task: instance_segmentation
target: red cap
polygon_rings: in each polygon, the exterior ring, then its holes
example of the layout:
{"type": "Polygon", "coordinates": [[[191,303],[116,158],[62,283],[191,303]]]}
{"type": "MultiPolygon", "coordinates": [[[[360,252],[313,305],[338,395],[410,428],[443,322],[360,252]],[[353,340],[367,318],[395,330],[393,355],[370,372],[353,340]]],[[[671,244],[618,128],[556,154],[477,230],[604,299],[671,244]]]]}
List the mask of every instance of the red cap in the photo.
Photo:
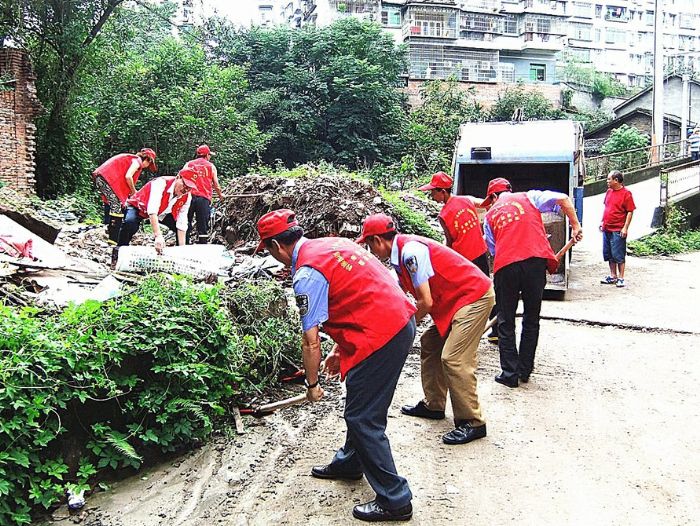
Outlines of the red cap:
{"type": "Polygon", "coordinates": [[[453,179],[448,175],[441,171],[432,175],[430,183],[420,187],[419,190],[424,191],[429,191],[435,189],[447,189],[452,188],[453,184],[453,179]]]}
{"type": "Polygon", "coordinates": [[[290,228],[299,225],[296,219],[296,214],[292,210],[286,209],[281,209],[269,212],[261,217],[257,223],[257,229],[260,236],[261,240],[256,250],[257,253],[264,248],[264,240],[275,236],[284,232],[290,228]]]}
{"type": "Polygon", "coordinates": [[[140,153],[148,157],[151,161],[148,169],[152,172],[156,172],[157,170],[157,166],[155,161],[156,157],[156,154],[154,150],[150,148],[141,148],[140,153]]]}
{"type": "Polygon", "coordinates": [[[490,181],[487,188],[486,197],[484,201],[480,204],[480,208],[485,208],[492,202],[492,198],[493,194],[505,191],[511,191],[511,184],[507,179],[503,178],[495,178],[490,181]]]}
{"type": "Polygon", "coordinates": [[[184,184],[190,188],[196,188],[196,181],[199,176],[199,172],[193,169],[189,168],[183,168],[178,172],[178,176],[182,178],[184,184]]]}
{"type": "Polygon", "coordinates": [[[216,155],[211,151],[209,146],[205,144],[201,144],[196,150],[196,154],[200,156],[213,155],[211,156],[216,155]]]}
{"type": "Polygon", "coordinates": [[[391,232],[396,232],[395,224],[392,218],[385,214],[374,214],[364,218],[361,236],[355,241],[359,244],[365,243],[367,237],[375,235],[379,235],[391,232]]]}

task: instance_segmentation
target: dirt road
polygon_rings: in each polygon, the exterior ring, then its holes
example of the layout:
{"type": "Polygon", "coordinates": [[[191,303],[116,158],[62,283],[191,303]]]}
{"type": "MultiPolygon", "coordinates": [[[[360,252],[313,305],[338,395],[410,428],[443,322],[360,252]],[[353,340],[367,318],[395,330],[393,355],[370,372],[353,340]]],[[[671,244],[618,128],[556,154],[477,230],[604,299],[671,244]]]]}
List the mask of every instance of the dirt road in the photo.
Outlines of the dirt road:
{"type": "MultiPolygon", "coordinates": [[[[546,301],[536,368],[529,384],[513,391],[492,381],[498,370],[498,351],[484,342],[480,348],[479,391],[488,426],[488,438],[463,446],[444,446],[439,437],[451,427],[451,419],[433,422],[399,416],[399,406],[422,398],[417,349],[410,355],[391,410],[388,432],[400,473],[408,478],[414,495],[414,523],[429,525],[482,524],[636,524],[694,524],[700,515],[700,406],[697,385],[700,366],[700,325],[697,320],[697,287],[700,282],[700,253],[672,260],[629,259],[627,288],[622,290],[598,284],[606,269],[593,252],[576,252],[572,285],[566,301],[546,301]]],[[[308,473],[314,464],[326,463],[343,440],[341,389],[336,385],[322,403],[283,411],[263,420],[246,419],[247,434],[229,439],[222,438],[182,459],[145,472],[89,499],[91,515],[84,523],[96,526],[299,524],[352,524],[351,507],[374,497],[365,480],[350,483],[316,480],[308,473]]]]}

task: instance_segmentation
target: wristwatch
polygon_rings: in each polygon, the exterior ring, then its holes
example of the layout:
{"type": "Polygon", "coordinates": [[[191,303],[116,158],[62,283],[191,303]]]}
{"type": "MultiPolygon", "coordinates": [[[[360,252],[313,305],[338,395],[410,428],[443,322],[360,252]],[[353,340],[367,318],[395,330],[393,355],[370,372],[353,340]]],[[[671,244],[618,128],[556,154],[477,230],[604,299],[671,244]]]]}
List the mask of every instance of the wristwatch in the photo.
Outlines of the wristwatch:
{"type": "Polygon", "coordinates": [[[319,381],[318,379],[313,383],[311,385],[305,377],[304,384],[306,386],[307,390],[310,389],[317,387],[319,385],[319,381]]]}

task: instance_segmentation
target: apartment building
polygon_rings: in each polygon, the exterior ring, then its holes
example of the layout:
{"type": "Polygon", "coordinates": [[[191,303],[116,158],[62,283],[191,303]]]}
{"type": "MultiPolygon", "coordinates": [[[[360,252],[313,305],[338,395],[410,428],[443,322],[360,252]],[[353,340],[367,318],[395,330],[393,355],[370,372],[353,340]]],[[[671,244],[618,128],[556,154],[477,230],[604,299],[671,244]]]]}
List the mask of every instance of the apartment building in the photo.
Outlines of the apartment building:
{"type": "Polygon", "coordinates": [[[397,42],[406,44],[409,52],[409,78],[416,80],[446,78],[451,75],[463,81],[491,83],[521,81],[552,83],[556,81],[556,67],[557,53],[562,51],[567,30],[566,0],[302,0],[304,7],[302,24],[324,25],[343,17],[350,16],[376,21],[392,34],[397,42]]]}
{"type": "MultiPolygon", "coordinates": [[[[612,74],[625,85],[632,87],[643,86],[650,82],[653,74],[655,1],[651,0],[612,0],[606,3],[599,0],[569,0],[568,39],[564,55],[592,65],[596,70],[612,74]]],[[[662,17],[665,64],[675,70],[686,68],[697,71],[700,64],[700,0],[664,0],[662,17]]]]}

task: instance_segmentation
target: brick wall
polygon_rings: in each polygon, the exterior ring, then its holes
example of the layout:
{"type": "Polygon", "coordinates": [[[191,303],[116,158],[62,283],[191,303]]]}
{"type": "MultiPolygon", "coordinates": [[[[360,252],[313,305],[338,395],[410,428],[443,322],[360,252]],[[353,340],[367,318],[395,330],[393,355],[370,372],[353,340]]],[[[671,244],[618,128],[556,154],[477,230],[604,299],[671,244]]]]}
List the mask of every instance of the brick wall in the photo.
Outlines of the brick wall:
{"type": "Polygon", "coordinates": [[[0,182],[23,194],[35,193],[35,139],[36,127],[33,121],[42,109],[36,94],[35,79],[29,57],[25,51],[12,48],[0,48],[0,182]]]}
{"type": "MultiPolygon", "coordinates": [[[[475,90],[475,94],[476,100],[486,108],[493,106],[498,99],[498,96],[508,88],[513,88],[517,85],[502,83],[481,83],[459,82],[458,85],[460,89],[466,91],[472,88],[475,90]]],[[[545,84],[523,84],[522,89],[526,92],[539,92],[545,96],[556,108],[560,108],[561,104],[561,89],[559,85],[545,84]]],[[[421,105],[420,91],[423,81],[415,80],[409,80],[408,85],[405,89],[409,99],[409,104],[414,108],[421,105]]]]}

